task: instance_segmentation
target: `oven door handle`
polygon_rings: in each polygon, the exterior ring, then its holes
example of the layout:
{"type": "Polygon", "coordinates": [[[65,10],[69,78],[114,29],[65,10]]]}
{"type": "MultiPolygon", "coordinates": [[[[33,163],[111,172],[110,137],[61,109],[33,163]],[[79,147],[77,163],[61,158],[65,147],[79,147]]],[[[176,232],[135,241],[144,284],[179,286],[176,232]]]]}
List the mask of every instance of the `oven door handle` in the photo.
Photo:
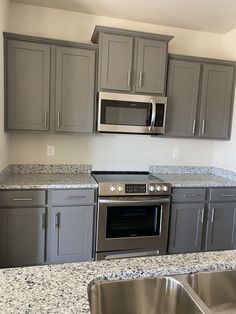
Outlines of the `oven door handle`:
{"type": "Polygon", "coordinates": [[[169,198],[161,198],[163,199],[149,200],[117,200],[105,199],[101,199],[99,200],[99,204],[119,205],[155,205],[159,205],[164,203],[168,203],[170,202],[169,198]]]}

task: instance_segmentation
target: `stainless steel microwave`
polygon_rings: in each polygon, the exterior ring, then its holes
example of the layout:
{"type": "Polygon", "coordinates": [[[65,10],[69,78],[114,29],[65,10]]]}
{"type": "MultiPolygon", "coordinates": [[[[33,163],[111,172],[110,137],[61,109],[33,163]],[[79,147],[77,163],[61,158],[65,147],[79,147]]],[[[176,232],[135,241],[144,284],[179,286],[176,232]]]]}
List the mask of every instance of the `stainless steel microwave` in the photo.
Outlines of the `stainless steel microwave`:
{"type": "Polygon", "coordinates": [[[167,98],[163,97],[140,95],[100,92],[98,99],[98,119],[97,128],[99,132],[122,133],[154,134],[164,134],[165,128],[167,98]]]}

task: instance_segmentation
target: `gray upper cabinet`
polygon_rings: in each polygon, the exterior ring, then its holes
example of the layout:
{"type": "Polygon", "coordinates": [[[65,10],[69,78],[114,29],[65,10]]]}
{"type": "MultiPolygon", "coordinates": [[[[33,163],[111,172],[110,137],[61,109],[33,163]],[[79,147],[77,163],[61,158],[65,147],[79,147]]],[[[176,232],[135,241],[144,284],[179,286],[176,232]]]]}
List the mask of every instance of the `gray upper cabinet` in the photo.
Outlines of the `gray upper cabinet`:
{"type": "Polygon", "coordinates": [[[171,208],[170,227],[169,247],[168,252],[171,253],[179,253],[196,252],[201,250],[203,230],[204,207],[204,203],[196,203],[194,204],[173,204],[171,208]]]}
{"type": "Polygon", "coordinates": [[[96,26],[91,41],[99,44],[99,56],[98,79],[98,90],[106,90],[130,92],[131,93],[165,94],[168,43],[174,36],[169,36],[133,31],[100,26],[96,26]]]}
{"type": "Polygon", "coordinates": [[[236,242],[236,203],[212,203],[209,205],[207,226],[206,243],[206,250],[218,250],[231,249],[235,248],[236,242]]]}
{"type": "Polygon", "coordinates": [[[6,58],[7,62],[7,91],[6,95],[7,103],[7,124],[6,128],[10,130],[38,130],[44,131],[49,129],[49,99],[50,63],[50,46],[38,43],[13,40],[9,40],[7,43],[7,54],[6,58]]]}
{"type": "Polygon", "coordinates": [[[5,73],[6,91],[5,95],[6,117],[6,130],[25,130],[42,131],[81,132],[92,133],[94,129],[94,106],[95,84],[95,64],[97,45],[74,43],[50,39],[6,33],[4,33],[5,43],[5,73]]]}
{"type": "Polygon", "coordinates": [[[203,67],[202,94],[201,92],[200,128],[200,137],[226,139],[229,137],[230,127],[229,129],[230,122],[231,108],[232,98],[233,82],[233,78],[234,68],[231,66],[227,66],[211,64],[204,64],[203,67]]]}
{"type": "Polygon", "coordinates": [[[12,208],[4,209],[4,208],[0,210],[0,265],[6,267],[13,266],[20,266],[40,264],[44,264],[45,240],[45,208],[12,208]]]}
{"type": "Polygon", "coordinates": [[[166,135],[174,136],[193,137],[195,134],[197,114],[198,96],[199,89],[200,67],[200,63],[181,60],[169,60],[168,74],[167,95],[168,103],[166,121],[166,135]]]}
{"type": "Polygon", "coordinates": [[[94,95],[95,73],[95,51],[82,49],[63,47],[56,47],[56,96],[55,129],[56,131],[71,132],[93,132],[93,127],[94,95]]]}
{"type": "Polygon", "coordinates": [[[109,34],[102,34],[102,38],[100,60],[100,83],[102,89],[108,89],[124,91],[131,91],[131,74],[132,68],[133,46],[133,38],[126,36],[121,36],[109,34]]]}
{"type": "Polygon", "coordinates": [[[233,100],[235,76],[235,63],[226,61],[184,56],[170,55],[169,60],[167,86],[167,106],[166,129],[165,135],[169,136],[178,137],[206,138],[213,139],[229,139],[230,135],[232,115],[233,100]]]}
{"type": "Polygon", "coordinates": [[[74,207],[56,207],[52,208],[52,215],[54,223],[52,234],[52,245],[50,246],[51,256],[51,262],[72,262],[85,261],[92,260],[93,229],[93,216],[94,206],[78,206],[74,207]]]}
{"type": "Polygon", "coordinates": [[[136,84],[135,88],[136,92],[141,92],[155,94],[155,93],[164,94],[165,90],[166,64],[167,60],[167,46],[166,42],[159,41],[155,40],[150,40],[139,38],[137,38],[137,66],[136,84]]]}

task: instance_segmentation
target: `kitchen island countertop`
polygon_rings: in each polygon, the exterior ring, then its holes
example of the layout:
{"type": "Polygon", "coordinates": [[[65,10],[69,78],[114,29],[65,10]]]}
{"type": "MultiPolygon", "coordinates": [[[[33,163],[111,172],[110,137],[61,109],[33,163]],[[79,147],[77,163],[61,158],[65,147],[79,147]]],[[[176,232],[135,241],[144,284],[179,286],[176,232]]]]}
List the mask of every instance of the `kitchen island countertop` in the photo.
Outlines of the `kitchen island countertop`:
{"type": "Polygon", "coordinates": [[[90,313],[89,305],[87,297],[87,293],[88,285],[91,285],[98,280],[117,280],[178,274],[198,272],[199,271],[231,269],[236,269],[236,250],[229,251],[198,253],[171,255],[125,259],[67,264],[4,269],[0,270],[0,313],[8,314],[13,313],[64,313],[90,313]]]}

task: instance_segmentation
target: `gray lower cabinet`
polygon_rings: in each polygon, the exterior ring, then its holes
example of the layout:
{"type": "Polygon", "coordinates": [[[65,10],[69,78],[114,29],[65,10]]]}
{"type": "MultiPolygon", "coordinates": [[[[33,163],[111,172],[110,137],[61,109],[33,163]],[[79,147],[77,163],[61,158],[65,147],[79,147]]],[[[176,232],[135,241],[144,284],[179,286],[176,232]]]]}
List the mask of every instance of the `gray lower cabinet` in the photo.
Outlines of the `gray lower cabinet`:
{"type": "Polygon", "coordinates": [[[171,208],[170,227],[169,244],[168,253],[179,253],[196,252],[201,250],[203,231],[204,205],[204,203],[194,203],[192,204],[173,204],[171,208]]]}
{"type": "Polygon", "coordinates": [[[15,40],[7,40],[7,57],[6,55],[7,64],[6,70],[7,76],[7,90],[6,94],[7,104],[7,123],[6,128],[10,130],[34,130],[45,131],[49,130],[49,116],[50,64],[50,46],[42,44],[15,40]]]}
{"type": "Polygon", "coordinates": [[[206,250],[218,250],[231,249],[235,248],[236,240],[236,203],[210,203],[209,205],[207,225],[206,240],[206,250]]]}
{"type": "Polygon", "coordinates": [[[2,208],[0,211],[0,266],[2,267],[31,265],[40,264],[44,264],[45,250],[45,208],[7,208],[9,209],[2,208]]]}
{"type": "Polygon", "coordinates": [[[167,91],[167,96],[168,102],[167,106],[166,127],[165,135],[169,136],[178,137],[206,138],[213,139],[229,139],[230,135],[232,115],[234,87],[235,85],[235,64],[218,60],[211,60],[202,58],[182,56],[170,55],[168,68],[167,91]]]}
{"type": "Polygon", "coordinates": [[[56,47],[56,96],[55,129],[56,131],[71,132],[93,132],[94,95],[95,73],[95,51],[75,48],[63,47],[56,47]]]}
{"type": "Polygon", "coordinates": [[[131,91],[131,73],[132,69],[133,47],[133,38],[128,36],[123,36],[108,34],[102,34],[102,37],[100,45],[101,54],[100,55],[100,67],[99,71],[100,81],[100,87],[103,89],[108,89],[124,91],[131,91]]]}
{"type": "Polygon", "coordinates": [[[198,103],[199,82],[200,76],[200,64],[196,62],[193,62],[181,60],[169,60],[168,74],[167,95],[168,103],[166,121],[166,129],[165,134],[172,136],[194,137],[196,130],[197,109],[198,103]]]}
{"type": "Polygon", "coordinates": [[[52,231],[52,240],[50,248],[50,262],[72,262],[85,261],[92,260],[93,229],[93,224],[94,206],[78,206],[74,207],[56,207],[52,208],[52,215],[53,223],[51,233],[52,231]]]}

